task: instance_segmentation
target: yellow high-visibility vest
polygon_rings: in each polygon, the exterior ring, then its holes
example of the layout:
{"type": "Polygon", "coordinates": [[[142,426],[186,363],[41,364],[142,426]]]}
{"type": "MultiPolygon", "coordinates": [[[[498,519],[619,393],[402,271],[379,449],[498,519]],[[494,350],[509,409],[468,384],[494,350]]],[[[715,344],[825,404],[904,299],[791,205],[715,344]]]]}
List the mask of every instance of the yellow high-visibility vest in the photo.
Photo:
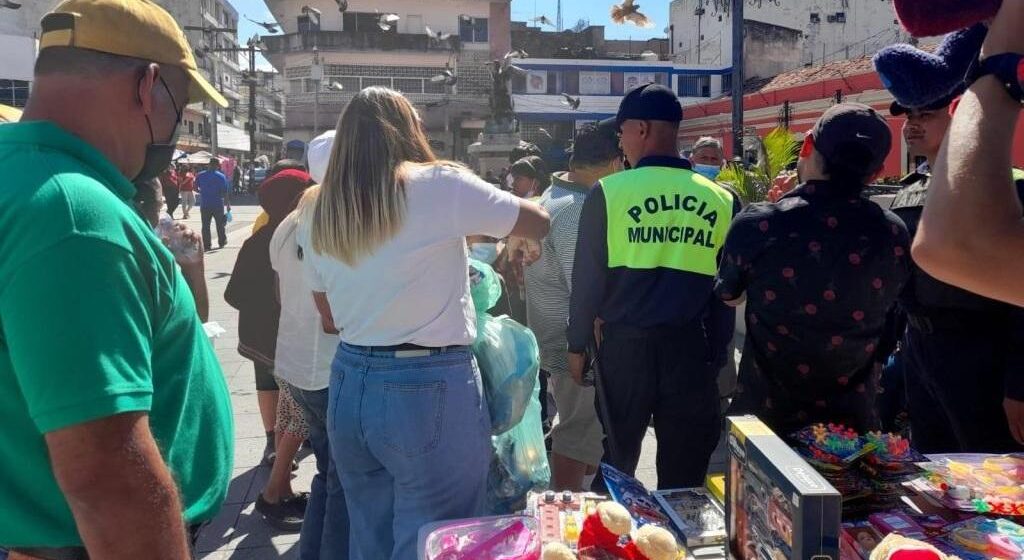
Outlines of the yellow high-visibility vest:
{"type": "Polygon", "coordinates": [[[602,179],[601,183],[606,202],[608,259],[609,268],[649,269],[664,268],[713,276],[718,272],[718,255],[733,218],[734,198],[728,190],[700,175],[686,169],[650,166],[621,172],[602,179]]]}

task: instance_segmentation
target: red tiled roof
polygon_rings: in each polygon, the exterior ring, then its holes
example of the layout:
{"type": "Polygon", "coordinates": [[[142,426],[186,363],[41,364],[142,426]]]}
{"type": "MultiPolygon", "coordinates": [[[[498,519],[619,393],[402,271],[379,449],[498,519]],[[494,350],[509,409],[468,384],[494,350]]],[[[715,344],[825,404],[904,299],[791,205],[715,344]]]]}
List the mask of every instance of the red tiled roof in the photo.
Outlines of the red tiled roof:
{"type": "MultiPolygon", "coordinates": [[[[850,59],[836,61],[821,65],[800,68],[785,72],[770,78],[756,78],[747,81],[744,86],[745,94],[764,92],[797,86],[805,84],[845,78],[862,74],[875,72],[872,62],[873,54],[850,59]]],[[[922,50],[932,51],[937,45],[931,44],[921,46],[922,50]]]]}

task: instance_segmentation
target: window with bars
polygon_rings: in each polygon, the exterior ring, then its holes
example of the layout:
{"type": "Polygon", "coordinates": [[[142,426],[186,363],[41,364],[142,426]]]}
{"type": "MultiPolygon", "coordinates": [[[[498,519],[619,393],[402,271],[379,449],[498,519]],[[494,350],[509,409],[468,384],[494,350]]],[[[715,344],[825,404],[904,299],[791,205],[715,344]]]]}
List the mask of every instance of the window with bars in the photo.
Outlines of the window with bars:
{"type": "Polygon", "coordinates": [[[474,18],[464,19],[460,17],[459,22],[459,35],[462,42],[475,43],[486,43],[489,39],[489,22],[488,18],[474,18]]]}
{"type": "Polygon", "coordinates": [[[29,82],[21,80],[0,80],[0,104],[16,107],[24,107],[27,102],[29,91],[29,82]]]}
{"type": "Polygon", "coordinates": [[[684,76],[679,76],[678,85],[678,94],[683,97],[710,97],[710,76],[684,76]]]}

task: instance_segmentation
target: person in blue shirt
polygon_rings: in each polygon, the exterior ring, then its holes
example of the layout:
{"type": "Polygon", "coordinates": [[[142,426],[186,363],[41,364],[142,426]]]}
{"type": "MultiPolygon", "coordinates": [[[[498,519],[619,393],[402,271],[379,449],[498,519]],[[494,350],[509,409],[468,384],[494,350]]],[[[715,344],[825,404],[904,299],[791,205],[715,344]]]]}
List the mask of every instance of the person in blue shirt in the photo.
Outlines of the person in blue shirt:
{"type": "Polygon", "coordinates": [[[212,249],[212,244],[210,224],[212,220],[216,221],[219,249],[227,246],[226,221],[226,212],[230,212],[230,184],[227,178],[220,170],[220,161],[214,157],[210,162],[207,170],[199,174],[196,178],[195,183],[200,199],[199,203],[201,215],[203,246],[207,250],[212,249]]]}

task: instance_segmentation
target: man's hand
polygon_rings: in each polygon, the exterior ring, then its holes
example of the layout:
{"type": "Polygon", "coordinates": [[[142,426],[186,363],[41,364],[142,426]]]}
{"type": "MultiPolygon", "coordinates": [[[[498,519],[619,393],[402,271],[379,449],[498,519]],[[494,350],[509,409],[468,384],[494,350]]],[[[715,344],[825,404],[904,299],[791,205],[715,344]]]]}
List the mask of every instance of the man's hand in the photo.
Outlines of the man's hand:
{"type": "Polygon", "coordinates": [[[524,267],[536,262],[541,257],[541,246],[537,241],[519,237],[509,237],[504,243],[503,253],[505,258],[505,266],[501,267],[507,283],[511,280],[514,285],[523,286],[525,281],[524,267]]]}
{"type": "Polygon", "coordinates": [[[1004,398],[1003,407],[1007,418],[1009,429],[1014,439],[1020,444],[1024,445],[1024,402],[1008,398],[1004,398]]]}
{"type": "Polygon", "coordinates": [[[324,333],[336,335],[341,333],[335,324],[332,311],[326,293],[324,292],[312,292],[312,296],[314,301],[315,306],[321,319],[321,323],[324,333]]]}
{"type": "Polygon", "coordinates": [[[586,365],[587,358],[586,354],[579,354],[570,352],[567,354],[568,358],[568,364],[569,374],[577,385],[584,386],[583,376],[586,365]]]}

